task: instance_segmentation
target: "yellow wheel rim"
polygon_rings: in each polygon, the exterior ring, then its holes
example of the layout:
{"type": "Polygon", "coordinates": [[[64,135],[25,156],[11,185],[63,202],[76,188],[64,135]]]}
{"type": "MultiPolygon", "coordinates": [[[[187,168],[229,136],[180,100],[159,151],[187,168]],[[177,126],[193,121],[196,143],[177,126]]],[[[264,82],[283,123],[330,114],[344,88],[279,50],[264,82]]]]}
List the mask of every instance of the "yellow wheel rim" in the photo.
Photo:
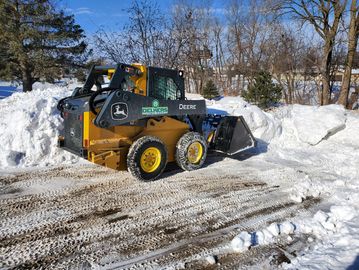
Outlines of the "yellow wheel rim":
{"type": "Polygon", "coordinates": [[[142,154],[140,160],[140,165],[144,172],[145,171],[146,173],[150,173],[155,171],[160,166],[161,160],[161,153],[159,149],[155,147],[148,147],[142,154]]]}
{"type": "Polygon", "coordinates": [[[194,164],[198,163],[201,159],[203,154],[203,147],[201,143],[199,142],[193,142],[188,148],[187,155],[188,161],[193,164],[194,164]]]}

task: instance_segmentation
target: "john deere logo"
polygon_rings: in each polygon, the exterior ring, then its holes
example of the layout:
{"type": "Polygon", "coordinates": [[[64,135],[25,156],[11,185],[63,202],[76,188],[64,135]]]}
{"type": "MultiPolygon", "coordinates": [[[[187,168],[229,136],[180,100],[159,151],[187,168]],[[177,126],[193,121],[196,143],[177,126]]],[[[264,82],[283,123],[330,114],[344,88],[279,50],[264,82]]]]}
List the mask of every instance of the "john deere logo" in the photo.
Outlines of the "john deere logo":
{"type": "Polygon", "coordinates": [[[155,100],[152,101],[152,107],[143,107],[142,110],[142,115],[154,115],[167,114],[168,112],[168,107],[160,107],[159,101],[155,99],[155,100]]]}
{"type": "Polygon", "coordinates": [[[152,106],[153,107],[159,107],[159,101],[155,99],[154,101],[153,99],[152,106]]]}
{"type": "Polygon", "coordinates": [[[128,117],[128,109],[127,104],[122,102],[117,102],[119,103],[114,103],[111,107],[111,113],[112,119],[117,120],[122,120],[128,117]]]}

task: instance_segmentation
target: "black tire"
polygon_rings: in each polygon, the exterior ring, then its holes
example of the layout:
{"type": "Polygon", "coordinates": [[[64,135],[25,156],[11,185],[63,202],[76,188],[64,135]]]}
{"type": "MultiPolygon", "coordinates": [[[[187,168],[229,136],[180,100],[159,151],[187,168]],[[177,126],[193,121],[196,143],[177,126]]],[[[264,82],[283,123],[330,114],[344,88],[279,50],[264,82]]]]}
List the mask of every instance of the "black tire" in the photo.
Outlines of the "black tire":
{"type": "Polygon", "coordinates": [[[176,161],[179,166],[184,170],[189,171],[195,170],[201,168],[205,161],[207,154],[207,145],[206,141],[202,135],[196,132],[188,132],[181,137],[177,143],[176,148],[176,161]],[[199,158],[199,160],[193,163],[189,160],[188,156],[188,152],[190,148],[191,145],[196,142],[197,142],[201,144],[202,148],[202,154],[199,158]]]}
{"type": "Polygon", "coordinates": [[[163,142],[158,138],[151,136],[144,136],[135,141],[131,146],[128,153],[127,158],[127,166],[128,170],[133,176],[139,180],[144,181],[151,181],[157,179],[161,175],[165,168],[167,163],[167,150],[163,142]],[[142,168],[141,163],[141,158],[144,152],[150,148],[155,148],[159,150],[161,158],[158,167],[153,171],[147,172],[142,168]]]}

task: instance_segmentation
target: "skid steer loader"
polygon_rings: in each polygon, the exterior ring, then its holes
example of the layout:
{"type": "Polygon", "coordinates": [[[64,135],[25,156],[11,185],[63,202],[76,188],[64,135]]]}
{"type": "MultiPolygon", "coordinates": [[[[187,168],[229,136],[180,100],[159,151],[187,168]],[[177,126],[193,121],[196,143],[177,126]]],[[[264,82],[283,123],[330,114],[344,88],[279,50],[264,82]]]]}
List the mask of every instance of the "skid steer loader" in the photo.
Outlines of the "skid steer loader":
{"type": "Polygon", "coordinates": [[[146,181],[153,180],[159,177],[164,170],[168,162],[176,162],[182,169],[190,171],[200,168],[205,162],[207,153],[210,149],[232,155],[242,150],[255,146],[256,142],[243,117],[215,115],[207,115],[205,100],[189,100],[185,99],[184,78],[182,71],[150,67],[139,64],[119,64],[112,66],[93,66],[90,71],[83,86],[76,88],[71,95],[59,101],[58,107],[64,120],[64,130],[57,140],[60,147],[94,163],[118,170],[128,170],[135,178],[146,181]]]}

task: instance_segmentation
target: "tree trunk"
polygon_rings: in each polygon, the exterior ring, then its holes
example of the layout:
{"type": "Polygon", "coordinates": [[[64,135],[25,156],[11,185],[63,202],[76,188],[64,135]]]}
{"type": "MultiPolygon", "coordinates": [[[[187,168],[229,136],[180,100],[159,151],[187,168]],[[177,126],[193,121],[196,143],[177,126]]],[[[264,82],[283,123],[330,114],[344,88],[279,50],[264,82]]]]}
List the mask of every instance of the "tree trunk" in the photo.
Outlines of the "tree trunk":
{"type": "Polygon", "coordinates": [[[330,88],[329,75],[328,77],[324,77],[323,75],[322,84],[322,96],[321,105],[328,105],[330,102],[330,96],[329,98],[330,92],[330,88]]]}
{"type": "Polygon", "coordinates": [[[291,78],[289,74],[286,75],[286,76],[288,88],[289,102],[289,104],[293,104],[294,96],[293,94],[295,90],[294,87],[294,82],[292,78],[291,78]]]}
{"type": "MultiPolygon", "coordinates": [[[[286,104],[289,104],[289,100],[288,95],[287,93],[285,84],[283,84],[282,80],[281,75],[276,75],[275,77],[282,89],[282,91],[284,98],[286,104]]],[[[287,90],[289,88],[288,86],[287,90]]]]}
{"type": "Polygon", "coordinates": [[[346,60],[346,64],[342,84],[338,101],[338,103],[342,105],[347,108],[348,106],[348,97],[350,89],[350,85],[352,69],[358,40],[358,27],[359,22],[357,12],[356,0],[352,0],[350,13],[351,13],[349,30],[348,37],[348,50],[346,60]]]}
{"type": "Polygon", "coordinates": [[[33,79],[31,75],[31,72],[27,69],[22,72],[22,73],[23,92],[29,92],[33,90],[32,86],[33,84],[33,79]]]}
{"type": "Polygon", "coordinates": [[[324,55],[321,69],[322,81],[322,90],[321,101],[321,105],[326,105],[330,104],[330,98],[331,100],[330,93],[330,70],[333,46],[332,45],[333,42],[331,40],[327,40],[325,45],[324,48],[324,55]]]}
{"type": "Polygon", "coordinates": [[[359,88],[357,87],[356,86],[355,92],[351,94],[351,95],[348,99],[348,106],[347,104],[348,109],[356,109],[354,108],[353,108],[355,103],[359,102],[358,101],[359,95],[359,88]]]}

